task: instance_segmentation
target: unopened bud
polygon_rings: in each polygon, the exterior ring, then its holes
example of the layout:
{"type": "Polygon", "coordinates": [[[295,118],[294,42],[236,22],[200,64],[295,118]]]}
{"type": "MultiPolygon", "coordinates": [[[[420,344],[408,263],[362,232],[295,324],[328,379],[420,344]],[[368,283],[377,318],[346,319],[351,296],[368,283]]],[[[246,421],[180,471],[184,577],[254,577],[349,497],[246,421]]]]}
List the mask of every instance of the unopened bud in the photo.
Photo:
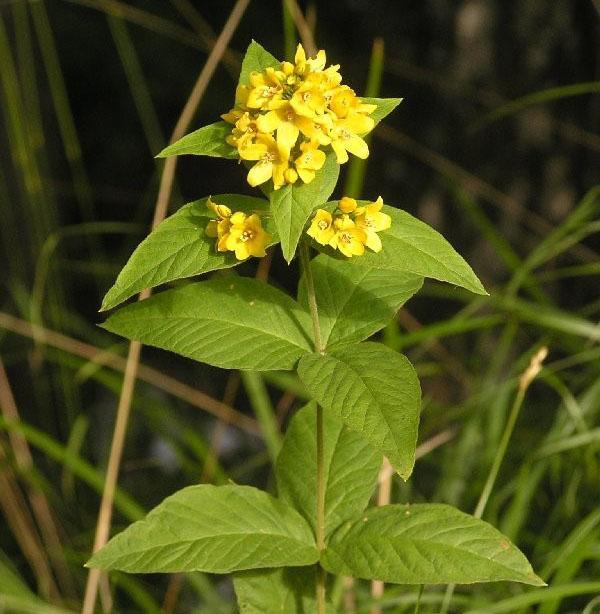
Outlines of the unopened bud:
{"type": "Polygon", "coordinates": [[[350,197],[345,196],[339,201],[338,208],[341,211],[346,214],[348,214],[356,210],[357,206],[356,200],[350,197]]]}

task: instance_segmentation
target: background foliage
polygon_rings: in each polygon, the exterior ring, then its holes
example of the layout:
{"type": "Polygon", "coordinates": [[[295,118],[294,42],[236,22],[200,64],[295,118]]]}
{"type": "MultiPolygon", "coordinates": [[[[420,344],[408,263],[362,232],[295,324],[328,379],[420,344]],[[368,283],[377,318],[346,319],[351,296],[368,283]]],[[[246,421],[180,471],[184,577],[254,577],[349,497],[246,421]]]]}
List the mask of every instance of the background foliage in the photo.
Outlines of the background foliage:
{"type": "MultiPolygon", "coordinates": [[[[441,231],[473,266],[492,296],[478,297],[430,281],[382,336],[386,344],[407,353],[422,378],[424,404],[419,441],[421,457],[407,486],[394,477],[392,502],[437,501],[473,511],[500,439],[519,374],[542,342],[551,350],[544,370],[529,392],[484,518],[502,530],[525,552],[551,589],[505,585],[459,587],[452,603],[456,611],[514,612],[533,608],[542,613],[581,611],[600,593],[599,441],[600,373],[598,278],[600,267],[592,236],[598,232],[598,80],[598,12],[590,1],[497,3],[490,0],[442,1],[391,4],[381,1],[308,2],[309,23],[316,23],[316,38],[331,60],[342,64],[345,81],[363,92],[369,71],[369,51],[376,36],[386,43],[379,96],[404,96],[404,104],[375,130],[364,187],[354,181],[355,196],[388,198],[441,231]]],[[[51,612],[31,595],[66,597],[63,607],[77,607],[86,578],[82,567],[91,547],[127,345],[98,326],[100,301],[136,244],[147,234],[163,162],[152,157],[163,148],[209,51],[231,8],[230,2],[58,0],[0,3],[0,205],[1,259],[0,352],[6,372],[0,369],[0,501],[0,604],[51,612]],[[37,515],[42,494],[59,530],[60,547],[47,560],[44,524],[37,515]],[[19,433],[30,443],[34,463],[28,462],[19,433]],[[14,427],[14,405],[23,421],[14,427]]],[[[124,526],[179,488],[199,481],[220,484],[228,480],[274,489],[274,460],[285,427],[306,396],[299,381],[277,373],[236,375],[144,347],[116,502],[115,530],[124,526]]],[[[115,611],[233,611],[232,587],[226,579],[201,575],[150,577],[113,574],[115,611]]],[[[193,127],[211,123],[230,106],[242,52],[252,36],[283,57],[282,10],[277,1],[251,3],[201,103],[193,127]]],[[[242,171],[229,161],[183,157],[170,210],[211,193],[248,191],[242,171]]],[[[382,605],[389,611],[412,611],[417,589],[387,586],[382,605]]],[[[275,253],[269,278],[283,289],[294,288],[298,268],[275,253]]],[[[438,611],[444,587],[425,587],[422,610],[438,611]]],[[[359,612],[371,607],[368,583],[354,585],[359,612]]],[[[256,274],[256,263],[247,263],[243,273],[256,274]]]]}

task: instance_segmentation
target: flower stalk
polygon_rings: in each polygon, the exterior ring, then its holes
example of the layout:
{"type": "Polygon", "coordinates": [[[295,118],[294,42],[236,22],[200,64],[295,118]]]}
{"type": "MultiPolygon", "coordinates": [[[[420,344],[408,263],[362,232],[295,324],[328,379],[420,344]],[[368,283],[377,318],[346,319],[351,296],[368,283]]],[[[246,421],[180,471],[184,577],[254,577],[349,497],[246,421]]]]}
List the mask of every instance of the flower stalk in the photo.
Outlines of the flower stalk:
{"type": "MultiPolygon", "coordinates": [[[[324,458],[323,417],[323,408],[317,404],[316,413],[316,446],[317,468],[316,535],[317,548],[321,553],[325,548],[325,491],[324,458]]],[[[302,272],[304,276],[307,288],[307,295],[314,333],[314,339],[315,351],[320,354],[324,353],[313,277],[310,262],[309,247],[305,239],[300,244],[300,259],[302,272]]],[[[316,588],[317,614],[325,614],[326,594],[326,571],[319,565],[317,569],[316,588]]]]}

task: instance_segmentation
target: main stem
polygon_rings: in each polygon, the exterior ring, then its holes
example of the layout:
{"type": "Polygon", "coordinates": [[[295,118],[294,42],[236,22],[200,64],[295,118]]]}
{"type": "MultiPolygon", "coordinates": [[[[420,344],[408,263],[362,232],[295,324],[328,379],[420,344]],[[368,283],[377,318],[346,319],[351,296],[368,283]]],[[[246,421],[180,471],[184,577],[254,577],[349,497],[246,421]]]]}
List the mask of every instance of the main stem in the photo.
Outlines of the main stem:
{"type": "MultiPolygon", "coordinates": [[[[323,551],[325,547],[325,496],[323,424],[323,409],[317,404],[316,413],[316,454],[317,466],[316,543],[318,551],[323,551]]],[[[315,351],[320,354],[324,353],[318,313],[314,283],[310,262],[309,245],[303,240],[300,245],[300,256],[301,268],[306,282],[308,303],[313,325],[315,351]]],[[[316,585],[317,614],[325,614],[326,608],[326,571],[319,565],[317,570],[316,585]]]]}

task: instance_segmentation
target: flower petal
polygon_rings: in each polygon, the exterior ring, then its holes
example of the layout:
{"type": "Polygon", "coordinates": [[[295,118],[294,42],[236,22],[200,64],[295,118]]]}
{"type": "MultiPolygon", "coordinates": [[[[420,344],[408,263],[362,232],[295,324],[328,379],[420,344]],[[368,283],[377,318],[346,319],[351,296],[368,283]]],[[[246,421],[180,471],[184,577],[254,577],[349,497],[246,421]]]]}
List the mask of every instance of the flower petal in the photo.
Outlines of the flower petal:
{"type": "Polygon", "coordinates": [[[369,154],[369,149],[367,143],[363,139],[356,135],[352,135],[352,136],[344,141],[344,145],[347,150],[351,153],[362,159],[366,159],[369,154]]]}
{"type": "Polygon", "coordinates": [[[289,121],[284,121],[279,123],[277,130],[277,142],[285,148],[289,152],[296,143],[299,133],[299,128],[293,123],[289,121]]]}
{"type": "Polygon", "coordinates": [[[247,180],[252,187],[255,187],[264,183],[270,179],[273,173],[273,164],[270,162],[266,162],[260,161],[252,167],[248,173],[247,180]]]}

